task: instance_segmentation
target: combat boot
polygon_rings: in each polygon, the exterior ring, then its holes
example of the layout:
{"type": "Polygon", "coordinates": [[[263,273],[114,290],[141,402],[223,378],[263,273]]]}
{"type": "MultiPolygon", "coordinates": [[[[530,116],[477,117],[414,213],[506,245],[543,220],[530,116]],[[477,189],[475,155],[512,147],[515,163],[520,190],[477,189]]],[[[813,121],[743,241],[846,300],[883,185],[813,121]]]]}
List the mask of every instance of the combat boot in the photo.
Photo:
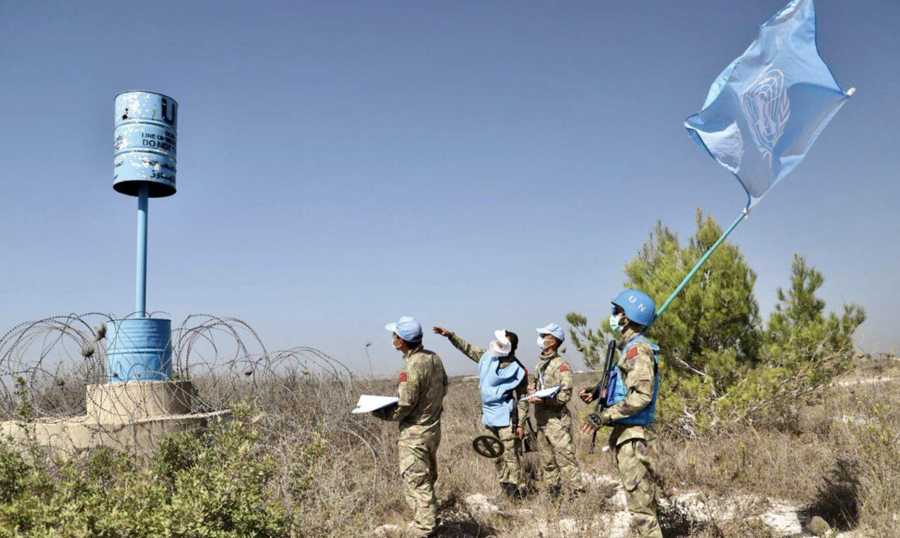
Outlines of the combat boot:
{"type": "Polygon", "coordinates": [[[516,485],[511,483],[505,482],[501,482],[500,485],[502,490],[506,497],[512,499],[516,499],[518,494],[518,489],[516,485]]]}
{"type": "Polygon", "coordinates": [[[548,493],[552,499],[557,500],[560,498],[562,491],[561,484],[556,484],[549,487],[548,493]]]}

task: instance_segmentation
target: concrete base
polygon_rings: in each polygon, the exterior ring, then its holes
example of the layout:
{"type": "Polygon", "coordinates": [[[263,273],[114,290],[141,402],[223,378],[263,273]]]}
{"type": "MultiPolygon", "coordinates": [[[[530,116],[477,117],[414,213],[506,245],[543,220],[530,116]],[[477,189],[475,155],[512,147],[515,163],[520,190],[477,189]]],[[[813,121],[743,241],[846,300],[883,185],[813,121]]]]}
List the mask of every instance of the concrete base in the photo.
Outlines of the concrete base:
{"type": "Polygon", "coordinates": [[[190,381],[131,381],[127,382],[97,385],[89,385],[87,389],[86,408],[87,416],[95,418],[101,422],[122,422],[169,415],[182,415],[190,413],[192,404],[196,391],[190,381]]]}
{"type": "Polygon", "coordinates": [[[24,443],[32,442],[50,449],[55,453],[62,456],[74,456],[83,451],[100,446],[109,447],[143,456],[147,456],[154,452],[162,438],[168,434],[205,428],[213,422],[230,418],[230,411],[226,410],[203,414],[173,415],[141,419],[135,421],[102,423],[86,416],[63,419],[45,419],[32,422],[8,421],[0,423],[0,435],[12,438],[15,442],[24,443]]]}
{"type": "Polygon", "coordinates": [[[40,419],[32,422],[8,421],[0,423],[0,435],[21,443],[34,442],[64,456],[72,456],[94,447],[105,446],[141,455],[148,455],[155,451],[161,439],[168,434],[205,428],[211,423],[231,418],[229,410],[198,414],[189,414],[195,390],[189,381],[164,382],[160,381],[130,382],[87,386],[86,416],[57,419],[40,419]]]}

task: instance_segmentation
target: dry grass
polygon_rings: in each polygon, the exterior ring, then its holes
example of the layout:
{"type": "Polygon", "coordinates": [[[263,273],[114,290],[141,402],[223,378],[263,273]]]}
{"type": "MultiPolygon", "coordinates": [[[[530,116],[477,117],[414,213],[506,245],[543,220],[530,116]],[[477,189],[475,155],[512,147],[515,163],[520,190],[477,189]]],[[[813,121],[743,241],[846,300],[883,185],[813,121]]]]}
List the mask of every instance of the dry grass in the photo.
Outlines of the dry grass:
{"type": "MultiPolygon", "coordinates": [[[[670,500],[690,492],[703,501],[699,514],[671,505],[660,514],[666,537],[772,536],[771,530],[755,517],[779,499],[803,508],[802,517],[823,516],[835,529],[856,531],[856,536],[897,536],[900,525],[900,382],[859,383],[872,378],[900,378],[900,361],[865,360],[839,384],[810,402],[797,402],[788,420],[780,420],[778,430],[761,425],[738,432],[690,440],[662,436],[659,443],[661,473],[670,500]]],[[[389,394],[396,390],[395,381],[350,379],[339,372],[327,375],[286,369],[253,380],[255,375],[199,376],[194,378],[205,404],[216,408],[246,401],[255,412],[254,422],[261,432],[259,452],[274,457],[279,469],[270,487],[272,497],[282,504],[292,522],[292,537],[364,537],[381,523],[405,524],[412,517],[404,504],[396,459],[397,425],[347,413],[360,393],[389,394]]],[[[595,481],[586,495],[558,503],[540,490],[524,502],[514,503],[502,498],[491,461],[476,455],[471,448],[472,438],[483,433],[476,380],[454,378],[446,398],[439,461],[438,496],[441,502],[442,536],[498,537],[543,536],[607,536],[618,506],[608,483],[595,481]],[[496,508],[481,512],[465,500],[474,494],[484,494],[496,508]]],[[[610,454],[599,450],[605,442],[601,434],[596,454],[588,454],[590,437],[575,432],[576,449],[582,470],[594,476],[616,476],[610,454]]],[[[578,401],[569,404],[578,424],[587,407],[578,401]]],[[[532,453],[526,457],[526,468],[535,473],[540,464],[532,453]]],[[[577,376],[577,389],[594,381],[592,373],[577,376]]]]}
{"type": "MultiPolygon", "coordinates": [[[[895,536],[900,505],[900,395],[894,382],[836,387],[810,405],[798,403],[790,431],[769,430],[761,426],[734,434],[691,440],[660,438],[661,467],[668,494],[694,491],[711,499],[726,499],[731,517],[725,519],[722,509],[710,508],[707,521],[694,521],[674,509],[662,514],[667,536],[770,536],[767,526],[746,517],[764,511],[769,500],[785,500],[806,508],[801,517],[823,516],[836,529],[857,531],[857,536],[895,536]]],[[[438,495],[442,503],[443,536],[537,536],[537,527],[551,534],[569,529],[569,535],[603,535],[601,518],[614,510],[609,487],[593,487],[588,495],[556,504],[541,492],[519,504],[504,500],[494,477],[493,463],[476,455],[470,448],[471,440],[482,432],[476,382],[455,378],[446,399],[439,462],[438,495]],[[488,496],[499,510],[486,514],[467,506],[464,499],[478,493],[488,496]]],[[[303,497],[291,499],[292,509],[304,523],[303,536],[361,536],[383,523],[404,524],[410,516],[402,501],[394,444],[396,425],[356,416],[349,419],[364,441],[339,432],[319,439],[327,448],[311,470],[317,481],[303,497]]],[[[576,433],[576,448],[583,472],[616,476],[609,453],[588,454],[589,437],[576,433]]],[[[864,363],[850,377],[900,376],[900,363],[864,363]]],[[[393,382],[371,382],[354,388],[357,393],[391,393],[394,389],[393,382]]],[[[311,437],[301,432],[294,438],[284,439],[286,453],[311,437]]],[[[574,415],[582,416],[585,406],[579,402],[570,404],[574,415]]],[[[590,375],[580,375],[577,386],[589,384],[590,375]]],[[[537,467],[534,455],[527,456],[527,467],[537,467]]],[[[303,409],[283,410],[288,413],[303,413],[303,409]]],[[[347,405],[346,397],[335,405],[347,405]]]]}

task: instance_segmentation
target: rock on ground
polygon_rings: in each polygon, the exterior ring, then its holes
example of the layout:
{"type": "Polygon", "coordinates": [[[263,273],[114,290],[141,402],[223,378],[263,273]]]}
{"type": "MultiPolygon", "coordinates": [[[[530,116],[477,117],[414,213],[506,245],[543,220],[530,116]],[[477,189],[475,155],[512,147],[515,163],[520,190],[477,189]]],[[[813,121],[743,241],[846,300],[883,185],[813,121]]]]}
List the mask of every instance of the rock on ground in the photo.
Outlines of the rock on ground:
{"type": "Polygon", "coordinates": [[[801,508],[780,502],[775,502],[770,510],[760,516],[764,523],[773,531],[782,536],[790,536],[800,534],[803,532],[798,513],[801,508]]]}
{"type": "Polygon", "coordinates": [[[401,535],[402,531],[401,527],[397,525],[391,524],[386,524],[378,527],[373,530],[371,536],[374,538],[390,538],[395,537],[401,535]]]}
{"type": "Polygon", "coordinates": [[[500,508],[496,505],[484,494],[474,494],[464,498],[464,503],[473,516],[479,519],[485,520],[489,519],[492,515],[499,514],[500,508]]]}
{"type": "MultiPolygon", "coordinates": [[[[800,507],[786,501],[748,495],[717,497],[694,491],[678,493],[660,501],[660,509],[670,511],[676,511],[689,521],[700,524],[750,519],[757,519],[765,524],[775,536],[791,537],[814,536],[829,536],[832,531],[826,522],[819,517],[813,518],[804,530],[799,517],[800,507]]],[[[472,516],[486,523],[495,517],[519,521],[528,527],[518,530],[519,535],[534,538],[578,537],[587,535],[606,536],[610,538],[623,538],[627,535],[631,517],[625,509],[625,495],[617,480],[604,475],[583,473],[585,482],[606,497],[610,510],[600,514],[589,521],[579,521],[570,517],[557,520],[535,519],[533,510],[525,507],[504,511],[486,495],[478,493],[465,497],[464,504],[472,516]]],[[[401,529],[395,525],[383,525],[373,531],[373,536],[384,538],[396,535],[401,529]]],[[[858,533],[847,532],[836,534],[837,538],[854,538],[858,533]]]]}
{"type": "Polygon", "coordinates": [[[814,516],[807,524],[806,528],[810,532],[816,536],[820,537],[827,536],[831,531],[831,527],[824,519],[819,516],[814,516]]]}

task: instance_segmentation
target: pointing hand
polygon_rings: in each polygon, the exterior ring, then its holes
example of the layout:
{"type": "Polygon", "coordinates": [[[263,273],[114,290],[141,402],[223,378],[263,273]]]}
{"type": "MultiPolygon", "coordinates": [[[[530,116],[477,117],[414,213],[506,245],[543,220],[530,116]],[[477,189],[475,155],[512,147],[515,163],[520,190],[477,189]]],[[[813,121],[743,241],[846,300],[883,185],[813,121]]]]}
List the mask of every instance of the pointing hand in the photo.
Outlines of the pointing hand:
{"type": "Polygon", "coordinates": [[[447,329],[438,326],[434,326],[432,331],[436,334],[446,337],[450,337],[453,333],[447,329]]]}

